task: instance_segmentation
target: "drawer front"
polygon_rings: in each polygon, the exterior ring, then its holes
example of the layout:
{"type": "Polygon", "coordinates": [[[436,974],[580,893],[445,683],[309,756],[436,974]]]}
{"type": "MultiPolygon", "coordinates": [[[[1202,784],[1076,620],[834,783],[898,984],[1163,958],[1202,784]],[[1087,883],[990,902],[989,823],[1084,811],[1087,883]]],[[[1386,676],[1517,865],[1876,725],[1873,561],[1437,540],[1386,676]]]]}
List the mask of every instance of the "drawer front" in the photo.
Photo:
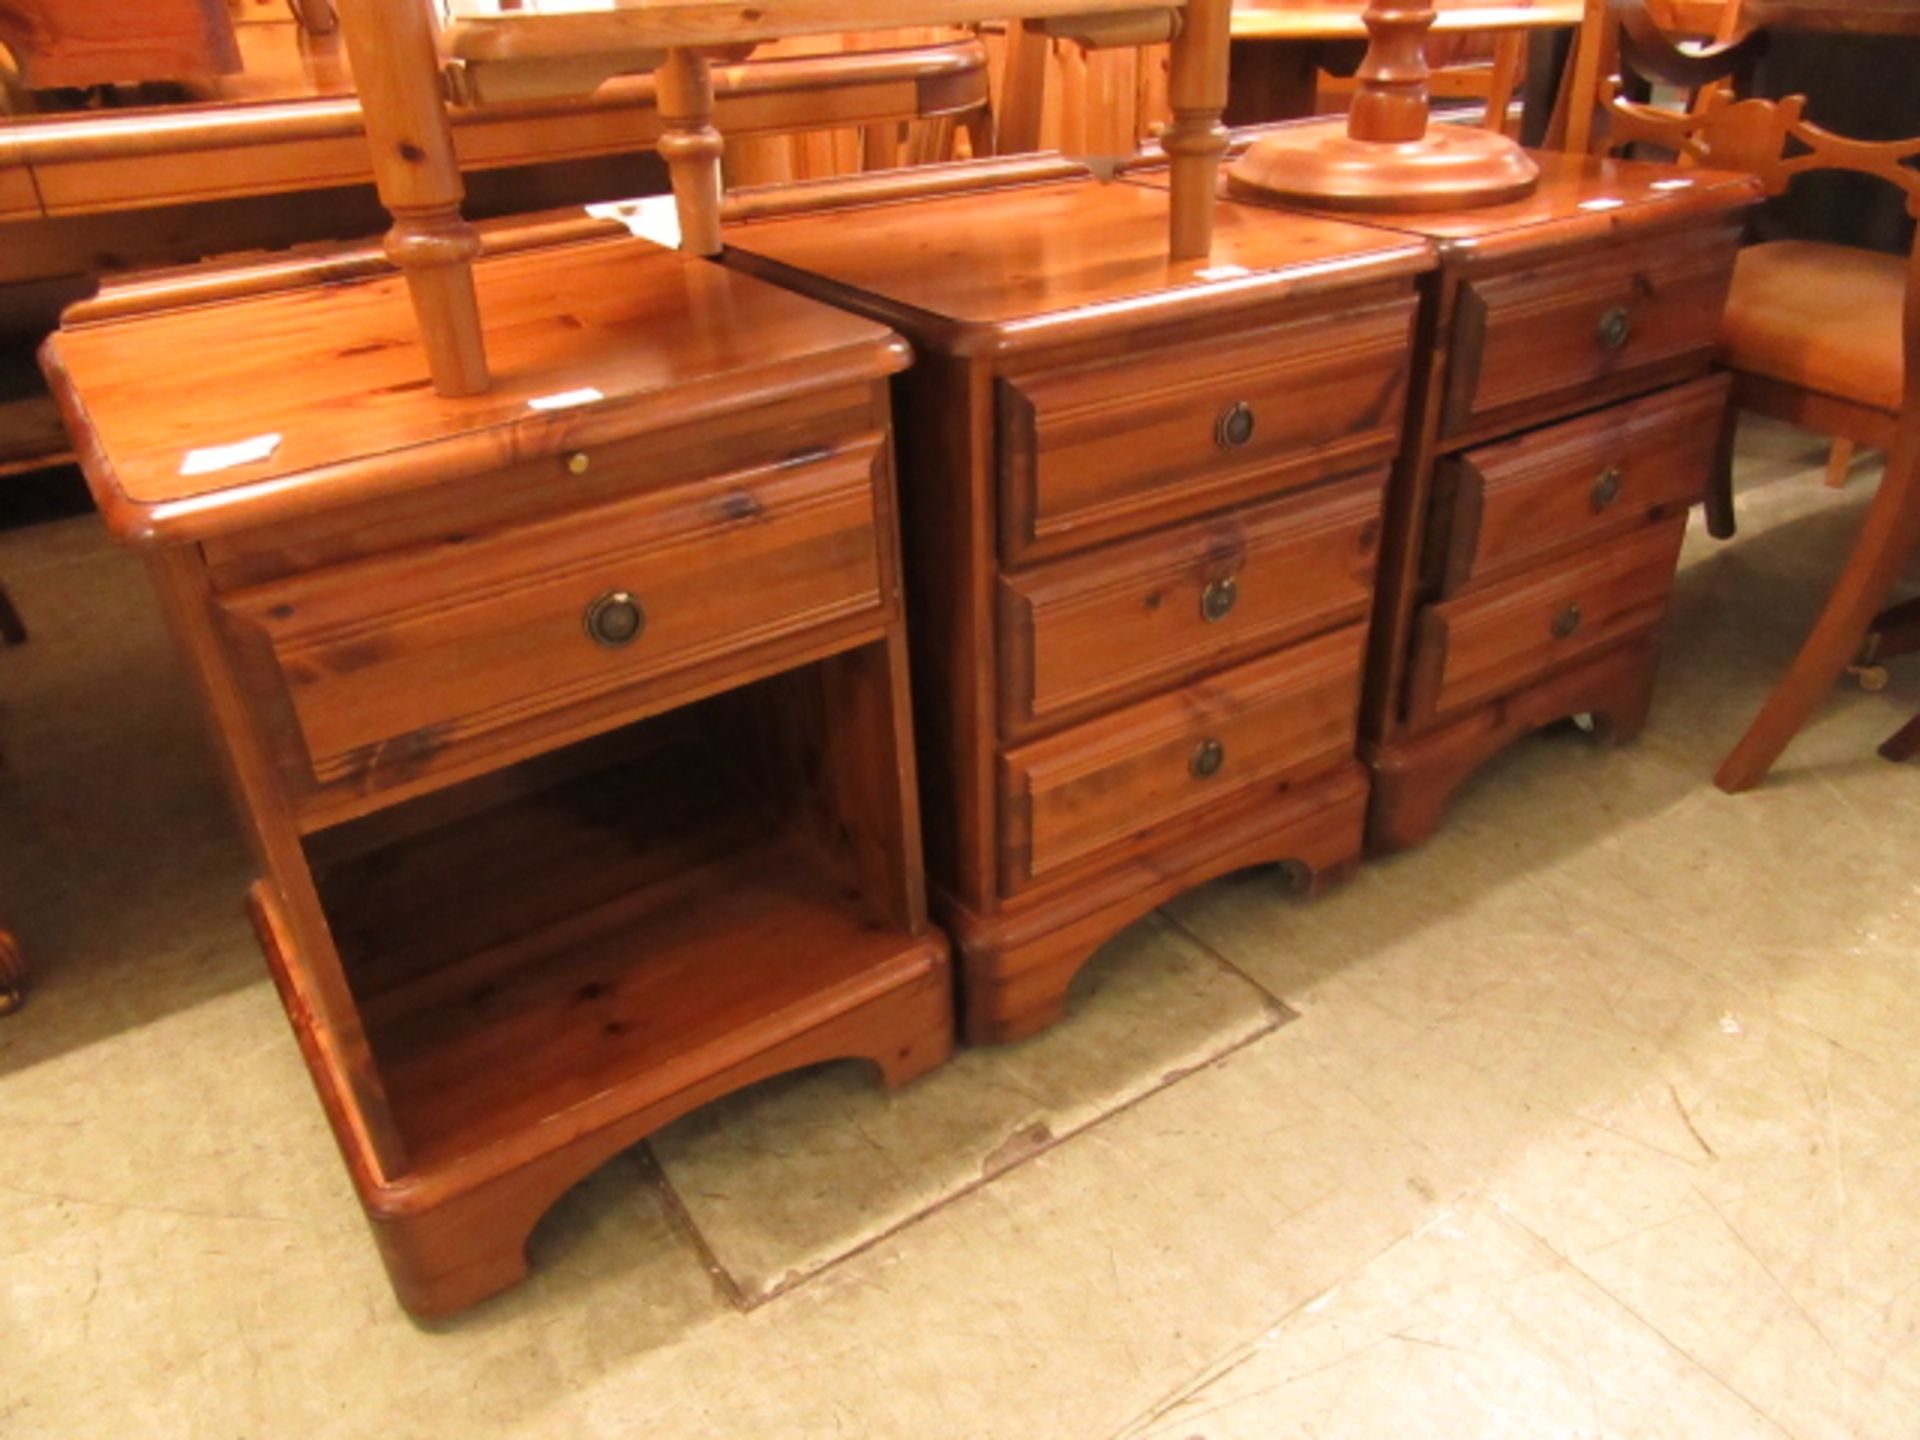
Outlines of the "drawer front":
{"type": "Polygon", "coordinates": [[[1433,518],[1427,534],[1426,575],[1433,594],[1443,598],[1516,574],[1554,552],[1589,544],[1691,505],[1701,497],[1710,472],[1731,382],[1728,376],[1716,375],[1444,460],[1436,472],[1433,518]]]}
{"type": "Polygon", "coordinates": [[[1711,355],[1731,280],[1739,232],[1719,227],[1635,241],[1514,272],[1464,282],[1455,318],[1444,422],[1445,433],[1457,433],[1531,406],[1573,402],[1597,386],[1630,386],[1639,375],[1695,356],[1703,368],[1711,355]]]}
{"type": "Polygon", "coordinates": [[[1375,472],[1310,494],[1246,508],[1008,577],[1001,582],[1002,724],[1008,735],[1165,687],[1310,634],[1364,618],[1371,602],[1385,472],[1375,472]]]}
{"type": "Polygon", "coordinates": [[[1384,461],[1396,448],[1407,384],[1414,304],[1410,295],[1361,308],[1190,344],[1166,346],[1123,359],[1002,378],[998,388],[1003,554],[1009,564],[1053,555],[1384,461]]]}
{"type": "Polygon", "coordinates": [[[879,439],[871,436],[824,460],[743,471],[474,538],[334,567],[226,594],[219,602],[247,650],[265,649],[285,686],[315,779],[322,784],[387,768],[396,752],[419,758],[418,771],[441,749],[736,652],[887,604],[875,519],[879,439]]]}
{"type": "Polygon", "coordinates": [[[1009,893],[1103,853],[1124,853],[1154,827],[1213,808],[1238,793],[1316,773],[1352,755],[1365,624],[1355,624],[1006,753],[1002,761],[1002,882],[1009,893]]]}
{"type": "Polygon", "coordinates": [[[1664,615],[1686,522],[1681,514],[1655,523],[1571,561],[1528,572],[1510,581],[1426,608],[1420,615],[1409,685],[1408,718],[1415,724],[1451,714],[1521,686],[1570,661],[1655,626],[1664,615]]]}

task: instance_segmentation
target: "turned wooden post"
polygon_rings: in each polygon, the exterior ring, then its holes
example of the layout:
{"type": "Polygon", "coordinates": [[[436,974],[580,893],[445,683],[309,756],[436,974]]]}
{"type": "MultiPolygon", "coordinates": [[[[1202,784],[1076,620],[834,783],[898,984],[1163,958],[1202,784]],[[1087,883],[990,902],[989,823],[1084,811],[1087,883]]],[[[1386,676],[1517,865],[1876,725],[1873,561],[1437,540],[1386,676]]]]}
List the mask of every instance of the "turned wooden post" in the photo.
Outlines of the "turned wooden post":
{"type": "Polygon", "coordinates": [[[656,98],[663,129],[656,148],[668,164],[681,232],[681,250],[691,254],[709,256],[721,253],[720,213],[722,197],[721,160],[724,149],[723,137],[713,123],[714,96],[710,60],[695,50],[672,49],[656,75],[656,98]]]}
{"type": "Polygon", "coordinates": [[[463,191],[442,92],[432,16],[426,0],[338,0],[338,13],[361,104],[380,200],[395,220],[386,240],[386,252],[405,274],[436,391],[447,397],[485,392],[490,384],[470,263],[481,247],[477,232],[460,216],[463,191]]]}
{"type": "Polygon", "coordinates": [[[1175,261],[1206,258],[1210,251],[1219,161],[1229,142],[1221,117],[1227,98],[1231,0],[1191,0],[1181,13],[1181,28],[1172,45],[1168,97],[1172,118],[1160,141],[1170,160],[1171,178],[1170,257],[1175,261]]]}
{"type": "Polygon", "coordinates": [[[1227,171],[1228,191],[1244,198],[1278,198],[1323,208],[1422,212],[1502,203],[1528,195],[1538,182],[1538,166],[1498,127],[1474,130],[1458,125],[1430,126],[1425,38],[1435,19],[1434,8],[1417,0],[1369,0],[1362,17],[1371,43],[1358,73],[1359,87],[1346,120],[1289,126],[1259,139],[1227,171]]]}
{"type": "Polygon", "coordinates": [[[1349,111],[1348,134],[1356,140],[1390,143],[1418,142],[1426,133],[1429,119],[1428,68],[1425,56],[1426,37],[1437,15],[1431,6],[1397,6],[1377,3],[1369,6],[1362,18],[1371,39],[1367,54],[1355,74],[1360,84],[1349,111]]]}

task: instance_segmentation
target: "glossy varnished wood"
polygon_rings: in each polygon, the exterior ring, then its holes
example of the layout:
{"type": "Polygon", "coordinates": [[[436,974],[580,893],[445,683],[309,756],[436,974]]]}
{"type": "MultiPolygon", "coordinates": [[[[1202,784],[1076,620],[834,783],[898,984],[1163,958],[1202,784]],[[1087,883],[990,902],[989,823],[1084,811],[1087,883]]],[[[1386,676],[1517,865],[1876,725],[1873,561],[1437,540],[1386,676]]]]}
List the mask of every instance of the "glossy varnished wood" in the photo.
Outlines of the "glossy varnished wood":
{"type": "MultiPolygon", "coordinates": [[[[1366,223],[1433,242],[1440,262],[1423,304],[1405,444],[1388,495],[1380,581],[1362,724],[1373,784],[1368,847],[1385,852],[1427,838],[1464,779],[1510,742],[1570,714],[1597,715],[1614,738],[1630,737],[1645,714],[1677,539],[1677,513],[1705,484],[1723,428],[1724,386],[1704,381],[1744,212],[1760,193],[1750,177],[1709,170],[1542,154],[1537,191],[1511,204],[1433,214],[1369,216],[1366,223]]],[[[1150,160],[1131,172],[1138,183],[1158,183],[1150,160]]]]}
{"type": "Polygon", "coordinates": [[[1096,708],[1160,689],[1299,638],[1363,618],[1370,612],[1384,473],[1371,473],[1305,495],[1249,506],[1001,578],[1000,586],[1001,721],[1007,737],[1086,715],[1096,708]]]}
{"type": "Polygon", "coordinates": [[[1430,268],[1427,248],[1421,241],[1303,217],[1278,225],[1224,202],[1216,208],[1212,257],[1198,263],[1168,262],[1163,246],[1168,200],[1130,185],[1101,185],[1080,179],[997,191],[990,207],[968,197],[868,208],[839,215],[828,225],[812,219],[774,220],[729,232],[729,262],[751,272],[792,279],[823,295],[840,296],[947,355],[1013,354],[1127,330],[1149,334],[1154,324],[1245,316],[1263,302],[1348,291],[1363,280],[1405,278],[1430,268]]]}
{"type": "Polygon", "coordinates": [[[1442,599],[1500,579],[1699,502],[1713,465],[1730,384],[1725,376],[1712,376],[1446,458],[1436,471],[1432,523],[1427,530],[1426,584],[1442,599]]]}
{"type": "Polygon", "coordinates": [[[476,266],[477,283],[500,339],[496,383],[486,394],[447,400],[424,386],[404,285],[395,277],[265,295],[242,313],[214,304],[142,319],[138,349],[110,322],[63,332],[48,342],[47,357],[72,430],[84,437],[107,522],[124,538],[178,542],[491,471],[527,455],[554,454],[791,393],[796,383],[866,378],[901,364],[904,352],[882,329],[767,288],[754,291],[754,330],[733,323],[741,279],[681,263],[649,242],[623,238],[503,256],[476,266]],[[188,454],[265,435],[281,437],[265,458],[197,475],[181,473],[188,454]],[[167,390],[154,385],[153,355],[166,356],[167,390]],[[175,385],[195,403],[175,403],[175,385]],[[786,357],[807,355],[805,371],[786,357]]]}
{"type": "Polygon", "coordinates": [[[961,951],[965,1031],[975,1041],[1012,1040],[1058,1018],[1068,982],[1097,945],[1166,897],[1233,868],[1284,860],[1302,885],[1338,877],[1357,856],[1366,792],[1352,759],[1365,613],[1376,559],[1382,466],[1395,448],[1407,392],[1416,277],[1431,264],[1425,243],[1309,217],[1219,207],[1210,266],[1170,265],[1158,250],[1168,202],[1163,192],[1080,179],[1016,186],[968,197],[763,219],[727,231],[729,262],[895,325],[915,343],[916,364],[896,382],[929,861],[937,911],[961,951]]]}
{"type": "Polygon", "coordinates": [[[519,298],[529,356],[581,354],[580,393],[543,412],[538,392],[453,401],[378,373],[379,356],[411,344],[404,297],[390,279],[100,320],[61,335],[46,352],[96,495],[124,535],[147,546],[164,605],[208,700],[262,875],[252,898],[256,929],[401,1301],[423,1315],[466,1306],[523,1275],[527,1232],[563,1190],[656,1127],[729,1090],[795,1066],[864,1056],[897,1084],[945,1057],[954,1033],[946,941],[926,925],[886,386],[903,348],[879,327],[688,258],[625,240],[566,245],[480,264],[479,284],[519,298]],[[260,469],[180,475],[181,423],[211,372],[237,391],[252,368],[261,405],[229,392],[201,411],[282,426],[260,469]],[[244,354],[136,375],[126,356],[160,354],[183,335],[244,354]],[[594,604],[613,595],[644,624],[594,630],[594,604]],[[292,377],[340,365],[301,402],[292,377]]]}

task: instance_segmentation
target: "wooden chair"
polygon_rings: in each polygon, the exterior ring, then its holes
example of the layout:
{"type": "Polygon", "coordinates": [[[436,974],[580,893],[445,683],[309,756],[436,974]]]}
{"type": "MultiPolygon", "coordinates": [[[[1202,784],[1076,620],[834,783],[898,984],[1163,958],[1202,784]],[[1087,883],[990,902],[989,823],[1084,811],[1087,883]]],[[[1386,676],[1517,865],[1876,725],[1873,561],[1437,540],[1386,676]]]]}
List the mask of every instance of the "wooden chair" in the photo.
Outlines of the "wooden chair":
{"type": "Polygon", "coordinates": [[[728,188],[828,179],[836,176],[955,160],[964,135],[967,155],[993,154],[993,119],[988,52],[977,37],[964,30],[933,27],[884,33],[805,37],[758,49],[749,66],[802,58],[826,71],[841,69],[849,76],[886,65],[890,57],[914,55],[924,70],[912,89],[912,107],[903,114],[848,124],[857,117],[822,93],[812,113],[796,114],[786,133],[728,137],[722,169],[728,188]]]}
{"type": "MultiPolygon", "coordinates": [[[[1749,409],[1887,451],[1886,471],[1853,551],[1805,645],[1753,724],[1715,775],[1719,787],[1732,793],[1757,785],[1839,675],[1866,649],[1892,654],[1908,636],[1909,606],[1882,618],[1882,638],[1874,642],[1875,616],[1920,540],[1920,237],[1906,258],[1824,243],[1790,240],[1754,246],[1742,252],[1723,328],[1720,359],[1735,376],[1735,396],[1707,504],[1710,530],[1722,539],[1734,534],[1730,439],[1738,409],[1749,409]]],[[[1609,151],[1640,142],[1702,164],[1754,173],[1775,195],[1808,170],[1841,169],[1873,175],[1900,188],[1910,214],[1920,220],[1920,139],[1866,143],[1831,133],[1807,119],[1805,97],[1765,102],[1710,88],[1699,105],[1684,113],[1631,102],[1611,83],[1602,86],[1609,151]]],[[[1764,33],[1703,53],[1676,50],[1635,0],[1613,0],[1624,60],[1652,79],[1695,89],[1737,75],[1761,52],[1764,33]]],[[[1916,743],[1910,726],[1888,746],[1902,752],[1916,743]]]]}
{"type": "Polygon", "coordinates": [[[482,393],[491,385],[471,266],[478,240],[460,214],[462,193],[446,102],[480,105],[559,93],[585,94],[613,75],[653,71],[665,130],[659,145],[672,179],[683,250],[700,256],[719,253],[723,137],[714,125],[713,60],[742,55],[758,44],[799,35],[1041,17],[1085,44],[1131,46],[1173,40],[1169,90],[1174,118],[1164,142],[1174,162],[1168,250],[1177,262],[1204,258],[1210,251],[1218,161],[1227,141],[1224,126],[1230,0],[1172,0],[1116,12],[1109,0],[892,0],[772,0],[751,9],[709,0],[610,0],[587,10],[563,0],[338,0],[341,28],[353,64],[382,202],[395,218],[388,245],[405,269],[434,388],[447,398],[482,393]]]}

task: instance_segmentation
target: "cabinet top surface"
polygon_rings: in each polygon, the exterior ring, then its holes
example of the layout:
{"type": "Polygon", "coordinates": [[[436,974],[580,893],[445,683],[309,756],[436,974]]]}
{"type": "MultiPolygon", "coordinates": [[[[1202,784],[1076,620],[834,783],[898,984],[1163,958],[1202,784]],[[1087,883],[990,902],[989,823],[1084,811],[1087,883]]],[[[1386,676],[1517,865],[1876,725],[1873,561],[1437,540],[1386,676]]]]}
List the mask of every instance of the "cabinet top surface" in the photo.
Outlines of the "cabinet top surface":
{"type": "MultiPolygon", "coordinates": [[[[1492,255],[1601,238],[1615,231],[1704,219],[1757,203],[1763,196],[1758,180],[1740,173],[1550,152],[1533,152],[1542,174],[1536,191],[1519,201],[1477,208],[1407,214],[1376,213],[1347,215],[1352,223],[1435,240],[1452,260],[1470,259],[1480,250],[1492,255]]],[[[1151,168],[1131,177],[1163,189],[1168,182],[1164,170],[1151,168]]]]}
{"type": "Polygon", "coordinates": [[[822,279],[866,298],[892,323],[925,342],[958,351],[1018,349],[1101,328],[1176,318],[1213,308],[1341,288],[1432,269],[1428,248],[1416,239],[1309,215],[1284,216],[1223,203],[1217,208],[1212,252],[1204,261],[1170,262],[1167,257],[1168,196],[1159,189],[1082,179],[740,224],[727,230],[729,254],[822,279]]]}
{"type": "Polygon", "coordinates": [[[881,327],[739,274],[634,239],[618,238],[483,259],[473,267],[495,382],[483,395],[448,399],[434,393],[403,280],[397,275],[344,286],[317,286],[63,330],[48,342],[42,357],[109,525],[125,539],[183,541],[244,527],[256,515],[304,503],[320,507],[569,450],[583,443],[638,435],[846,381],[878,377],[906,364],[904,344],[881,327]]]}
{"type": "Polygon", "coordinates": [[[1626,223],[1659,223],[1740,208],[1761,199],[1760,183],[1751,176],[1731,172],[1558,153],[1535,152],[1542,174],[1537,189],[1524,199],[1496,206],[1421,214],[1368,216],[1365,223],[1460,244],[1490,241],[1540,228],[1542,240],[1562,243],[1588,229],[1600,230],[1626,223]]]}

